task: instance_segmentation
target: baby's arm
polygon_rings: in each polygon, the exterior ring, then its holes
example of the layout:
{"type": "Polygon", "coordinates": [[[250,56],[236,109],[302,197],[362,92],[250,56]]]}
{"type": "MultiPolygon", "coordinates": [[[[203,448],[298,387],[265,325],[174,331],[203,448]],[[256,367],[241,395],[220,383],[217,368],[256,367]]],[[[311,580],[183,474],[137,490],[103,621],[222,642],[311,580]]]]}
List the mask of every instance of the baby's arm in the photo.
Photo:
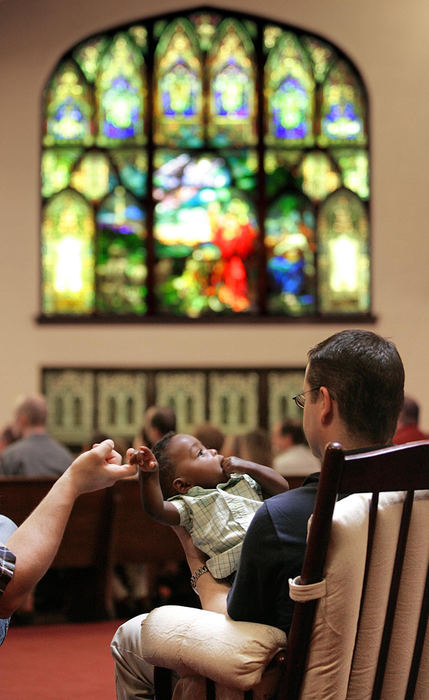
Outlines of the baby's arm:
{"type": "Polygon", "coordinates": [[[164,500],[159,480],[159,469],[157,461],[149,448],[143,446],[136,450],[131,449],[127,451],[127,459],[130,464],[137,464],[139,471],[139,478],[141,494],[144,510],[154,519],[162,523],[170,525],[180,525],[180,515],[178,509],[172,504],[164,500]]]}
{"type": "Polygon", "coordinates": [[[254,463],[237,457],[228,457],[223,459],[222,464],[222,469],[228,477],[233,473],[247,474],[260,484],[265,498],[289,490],[289,485],[285,478],[272,468],[254,463]]]}

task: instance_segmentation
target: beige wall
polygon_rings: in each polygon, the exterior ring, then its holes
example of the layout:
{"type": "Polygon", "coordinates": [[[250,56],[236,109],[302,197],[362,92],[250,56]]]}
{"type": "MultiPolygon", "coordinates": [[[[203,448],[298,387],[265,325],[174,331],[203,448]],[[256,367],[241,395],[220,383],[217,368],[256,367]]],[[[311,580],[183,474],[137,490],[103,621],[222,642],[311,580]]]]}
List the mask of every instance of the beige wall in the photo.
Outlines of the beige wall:
{"type": "MultiPolygon", "coordinates": [[[[308,347],[344,326],[324,324],[308,325],[243,325],[163,326],[159,325],[41,326],[37,324],[39,285],[39,170],[40,96],[46,78],[61,54],[79,40],[95,31],[152,14],[155,6],[146,0],[5,0],[0,3],[0,115],[1,315],[3,330],[0,345],[1,388],[0,426],[8,420],[16,394],[39,389],[39,369],[46,365],[164,367],[284,365],[303,366],[308,347]]],[[[429,59],[429,4],[423,0],[294,0],[264,0],[264,15],[320,33],[341,47],[360,68],[370,94],[372,147],[373,307],[378,322],[368,327],[395,340],[403,357],[407,375],[407,390],[423,402],[423,424],[429,429],[429,373],[426,368],[429,284],[428,189],[429,59]]],[[[219,1],[213,4],[258,13],[262,8],[256,0],[219,1]]],[[[178,9],[182,4],[173,0],[157,0],[156,13],[178,9]]],[[[184,8],[202,4],[185,0],[184,8]]]]}

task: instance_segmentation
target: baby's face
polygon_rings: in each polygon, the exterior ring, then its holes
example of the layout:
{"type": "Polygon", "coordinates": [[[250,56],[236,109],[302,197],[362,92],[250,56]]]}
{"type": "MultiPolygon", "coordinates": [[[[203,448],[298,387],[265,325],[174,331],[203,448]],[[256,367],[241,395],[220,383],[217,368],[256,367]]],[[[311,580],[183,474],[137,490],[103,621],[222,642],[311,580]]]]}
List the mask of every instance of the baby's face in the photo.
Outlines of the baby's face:
{"type": "Polygon", "coordinates": [[[176,466],[175,475],[193,486],[200,486],[204,488],[214,488],[218,483],[225,482],[229,479],[223,471],[221,464],[223,459],[223,455],[218,454],[215,449],[208,449],[204,447],[200,441],[190,435],[182,434],[177,434],[171,438],[168,448],[168,456],[176,466]]]}

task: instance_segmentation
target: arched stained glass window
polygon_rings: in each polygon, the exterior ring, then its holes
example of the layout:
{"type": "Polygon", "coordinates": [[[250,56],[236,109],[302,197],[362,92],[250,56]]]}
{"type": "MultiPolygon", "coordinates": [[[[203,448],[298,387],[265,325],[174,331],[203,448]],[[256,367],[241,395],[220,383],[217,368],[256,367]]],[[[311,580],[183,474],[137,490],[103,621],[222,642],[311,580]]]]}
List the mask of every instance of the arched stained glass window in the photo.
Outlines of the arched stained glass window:
{"type": "Polygon", "coordinates": [[[280,32],[273,47],[269,49],[265,70],[265,82],[268,106],[268,132],[266,140],[268,144],[279,143],[305,146],[314,144],[314,99],[315,83],[309,58],[295,35],[289,32],[280,32]]]}
{"type": "Polygon", "coordinates": [[[213,43],[208,56],[208,78],[210,86],[209,113],[209,130],[210,142],[216,146],[239,145],[250,145],[256,143],[256,70],[253,43],[249,35],[238,21],[227,19],[222,22],[213,38],[213,43]]]}
{"type": "Polygon", "coordinates": [[[144,143],[144,101],[145,95],[144,60],[141,52],[127,33],[119,33],[113,40],[102,56],[99,69],[96,74],[95,93],[98,106],[97,114],[98,122],[97,145],[109,147],[121,142],[144,143]]]}
{"type": "Polygon", "coordinates": [[[94,284],[95,230],[91,208],[79,194],[71,190],[67,189],[51,198],[43,211],[42,230],[43,243],[42,256],[42,289],[43,309],[45,313],[84,314],[92,313],[95,293],[94,284]]]}
{"type": "Polygon", "coordinates": [[[160,144],[184,146],[188,144],[195,147],[203,145],[202,77],[202,56],[195,32],[189,22],[179,19],[170,23],[161,34],[155,53],[154,85],[155,103],[154,113],[155,121],[155,143],[160,144]]]}
{"type": "Polygon", "coordinates": [[[370,174],[367,95],[357,69],[337,47],[313,34],[258,17],[206,7],[153,18],[91,36],[72,48],[58,63],[44,90],[41,170],[42,212],[42,320],[68,319],[122,320],[234,318],[306,319],[371,317],[369,204],[370,174]]]}
{"type": "Polygon", "coordinates": [[[368,219],[364,206],[357,196],[345,190],[339,190],[329,197],[321,208],[319,216],[319,240],[318,251],[319,273],[319,296],[323,310],[340,313],[358,309],[363,310],[368,307],[369,261],[368,219]]]}

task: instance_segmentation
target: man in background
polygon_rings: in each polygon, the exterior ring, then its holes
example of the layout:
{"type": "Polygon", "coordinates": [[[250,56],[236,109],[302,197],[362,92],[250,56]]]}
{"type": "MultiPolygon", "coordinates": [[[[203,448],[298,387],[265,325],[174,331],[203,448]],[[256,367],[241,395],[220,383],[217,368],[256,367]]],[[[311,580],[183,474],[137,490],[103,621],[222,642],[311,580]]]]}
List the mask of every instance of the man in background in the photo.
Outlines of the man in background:
{"type": "Polygon", "coordinates": [[[135,437],[135,446],[138,447],[143,444],[150,448],[167,433],[171,431],[176,432],[176,415],[174,410],[169,407],[150,406],[146,409],[143,426],[140,434],[135,437]]]}
{"type": "Polygon", "coordinates": [[[393,441],[397,445],[421,440],[425,440],[429,438],[429,436],[421,431],[419,427],[419,417],[420,409],[418,404],[415,400],[408,396],[405,396],[403,406],[398,419],[397,426],[393,441]]]}
{"type": "Polygon", "coordinates": [[[47,420],[47,408],[45,399],[41,394],[20,398],[16,406],[14,420],[14,427],[20,438],[4,450],[1,456],[0,467],[0,474],[9,475],[18,475],[34,477],[39,476],[46,476],[57,477],[63,473],[73,460],[73,456],[69,450],[48,435],[46,426],[47,420]]]}
{"type": "Polygon", "coordinates": [[[273,463],[273,468],[285,477],[292,476],[306,476],[320,470],[320,462],[312,453],[307,443],[302,426],[299,422],[290,419],[286,419],[274,425],[272,436],[272,444],[274,456],[273,463]]]}

